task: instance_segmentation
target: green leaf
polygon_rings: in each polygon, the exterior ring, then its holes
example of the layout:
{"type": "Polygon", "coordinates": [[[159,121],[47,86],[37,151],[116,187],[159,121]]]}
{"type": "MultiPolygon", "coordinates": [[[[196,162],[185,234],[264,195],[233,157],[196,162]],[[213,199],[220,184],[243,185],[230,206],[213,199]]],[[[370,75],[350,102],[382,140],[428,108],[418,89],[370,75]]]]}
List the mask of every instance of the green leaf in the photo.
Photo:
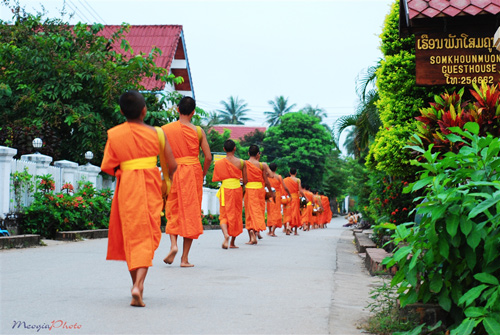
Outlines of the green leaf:
{"type": "Polygon", "coordinates": [[[473,122],[468,122],[464,125],[464,129],[465,129],[476,135],[480,134],[479,133],[479,125],[477,123],[473,122]]]}
{"type": "Polygon", "coordinates": [[[485,329],[489,335],[500,335],[500,324],[497,320],[492,317],[487,317],[483,319],[483,324],[485,328],[485,329]]]}
{"type": "Polygon", "coordinates": [[[472,302],[478,298],[484,289],[485,289],[489,286],[483,284],[475,287],[466,292],[459,300],[458,304],[460,305],[465,304],[465,306],[468,306],[472,304],[472,302]]]}
{"type": "Polygon", "coordinates": [[[442,256],[447,259],[448,259],[449,255],[449,244],[447,240],[443,238],[442,238],[438,240],[439,246],[439,251],[442,256]]]}
{"type": "Polygon", "coordinates": [[[468,218],[471,219],[475,217],[479,214],[484,212],[491,207],[497,204],[500,200],[500,196],[499,192],[496,192],[494,196],[480,203],[469,213],[468,218]]]}
{"type": "Polygon", "coordinates": [[[496,285],[500,285],[499,280],[494,276],[488,273],[486,273],[482,272],[484,273],[479,273],[474,275],[474,278],[479,281],[486,284],[496,285]]]}
{"type": "Polygon", "coordinates": [[[443,286],[443,281],[442,277],[438,274],[436,273],[432,278],[430,283],[430,287],[431,291],[435,293],[439,293],[441,290],[443,286]]]}
{"type": "Polygon", "coordinates": [[[460,228],[462,232],[467,237],[472,229],[472,221],[464,217],[461,217],[460,220],[460,228]]]}
{"type": "Polygon", "coordinates": [[[449,293],[447,288],[445,286],[444,289],[442,289],[440,294],[438,298],[438,302],[441,307],[446,311],[448,312],[451,310],[451,306],[452,302],[449,296],[449,293]]]}
{"type": "Polygon", "coordinates": [[[462,322],[458,327],[451,331],[450,335],[467,335],[471,334],[477,323],[470,319],[471,318],[467,318],[462,321],[462,322]]]}
{"type": "Polygon", "coordinates": [[[473,318],[484,316],[486,311],[485,311],[484,307],[470,307],[466,309],[464,313],[465,313],[466,317],[473,318]]]}
{"type": "Polygon", "coordinates": [[[449,235],[453,238],[457,233],[457,231],[459,223],[459,216],[455,215],[452,215],[446,222],[446,229],[449,235]]]}
{"type": "Polygon", "coordinates": [[[474,229],[467,238],[467,243],[473,250],[474,251],[481,241],[481,232],[476,229],[474,229]]]}

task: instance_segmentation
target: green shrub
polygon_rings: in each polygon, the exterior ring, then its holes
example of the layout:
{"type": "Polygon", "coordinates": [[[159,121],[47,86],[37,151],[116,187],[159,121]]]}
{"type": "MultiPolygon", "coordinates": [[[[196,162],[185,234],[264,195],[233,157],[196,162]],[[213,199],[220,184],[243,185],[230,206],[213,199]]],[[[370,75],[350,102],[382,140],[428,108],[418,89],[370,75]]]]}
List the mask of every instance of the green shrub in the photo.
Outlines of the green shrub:
{"type": "Polygon", "coordinates": [[[80,186],[79,191],[73,194],[73,186],[67,182],[60,192],[55,193],[52,187],[53,183],[50,174],[39,178],[41,180],[37,191],[34,195],[34,200],[32,204],[25,209],[25,216],[23,226],[24,233],[31,234],[38,234],[48,238],[55,238],[57,231],[64,231],[98,229],[108,228],[111,205],[112,191],[107,189],[98,191],[94,188],[93,184],[89,182],[80,182],[80,186]]]}
{"type": "Polygon", "coordinates": [[[397,250],[392,257],[383,261],[388,266],[397,265],[398,270],[392,281],[392,285],[399,286],[399,296],[402,306],[417,302],[426,302],[438,303],[452,317],[451,334],[498,334],[500,327],[500,229],[500,138],[489,135],[479,136],[479,125],[475,123],[467,123],[464,127],[468,132],[456,127],[449,128],[452,133],[446,136],[451,143],[463,142],[459,151],[442,154],[432,152],[432,143],[426,151],[417,145],[410,148],[420,153],[422,162],[415,159],[412,163],[423,169],[420,179],[407,188],[414,192],[424,190],[424,195],[415,199],[419,204],[416,211],[423,216],[421,222],[412,226],[398,225],[395,230],[394,243],[398,245],[397,250]]]}

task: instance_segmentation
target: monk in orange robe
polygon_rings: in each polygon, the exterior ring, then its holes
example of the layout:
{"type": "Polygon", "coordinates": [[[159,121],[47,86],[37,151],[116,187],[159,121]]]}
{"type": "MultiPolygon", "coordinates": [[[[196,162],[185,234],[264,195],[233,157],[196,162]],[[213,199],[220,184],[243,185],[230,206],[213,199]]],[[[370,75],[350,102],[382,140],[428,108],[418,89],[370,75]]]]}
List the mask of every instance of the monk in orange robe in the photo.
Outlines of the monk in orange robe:
{"type": "Polygon", "coordinates": [[[144,96],[135,91],[128,91],[119,98],[121,113],[127,118],[127,122],[123,123],[108,130],[108,138],[105,148],[101,167],[102,171],[116,177],[116,186],[111,209],[108,236],[107,260],[119,260],[126,261],[133,282],[131,306],[144,307],[143,296],[144,282],[155,252],[161,240],[160,217],[163,204],[161,190],[161,176],[157,164],[157,155],[159,155],[162,141],[164,146],[164,151],[170,174],[174,173],[176,165],[171,149],[162,130],[144,124],[143,120],[147,112],[144,96]]]}
{"type": "Polygon", "coordinates": [[[246,174],[246,169],[244,161],[235,157],[236,145],[233,140],[228,139],[224,143],[224,150],[226,153],[226,157],[216,162],[215,163],[212,181],[221,181],[222,184],[217,195],[220,201],[220,226],[224,236],[224,241],[222,245],[222,249],[228,249],[229,238],[231,237],[229,248],[238,248],[235,244],[236,237],[242,233],[243,229],[242,212],[243,192],[240,183],[241,178],[245,185],[247,177],[246,174]]]}
{"type": "Polygon", "coordinates": [[[304,195],[307,201],[307,206],[302,210],[301,215],[301,219],[302,227],[303,231],[309,231],[312,223],[313,219],[312,211],[315,204],[314,200],[314,196],[310,189],[309,185],[305,185],[303,186],[304,190],[304,195]]]}
{"type": "Polygon", "coordinates": [[[277,167],[276,163],[272,163],[268,165],[272,173],[268,177],[269,182],[271,186],[275,191],[275,201],[267,201],[267,225],[269,230],[268,235],[271,236],[276,237],[275,230],[282,227],[282,212],[281,208],[282,206],[281,201],[282,195],[288,194],[288,196],[292,196],[286,186],[283,182],[283,178],[278,174],[276,173],[277,167]]]}
{"type": "Polygon", "coordinates": [[[249,159],[246,163],[247,182],[245,186],[244,202],[245,208],[245,225],[249,235],[249,241],[247,244],[257,245],[257,234],[261,231],[266,231],[265,218],[266,189],[264,189],[264,185],[270,190],[271,188],[267,176],[269,168],[266,163],[260,163],[260,152],[259,147],[255,145],[251,145],[249,148],[249,159]]]}
{"type": "Polygon", "coordinates": [[[203,227],[201,219],[201,209],[204,177],[207,173],[212,160],[210,149],[205,133],[202,129],[191,124],[191,120],[194,115],[196,106],[195,100],[187,96],[182,98],[178,105],[179,121],[173,122],[162,127],[166,134],[171,146],[173,154],[177,163],[177,170],[172,181],[171,189],[167,199],[165,210],[167,222],[165,232],[170,235],[171,243],[170,251],[163,261],[168,264],[172,264],[178,250],[177,242],[178,236],[183,236],[183,250],[180,267],[194,267],[188,260],[189,253],[193,240],[198,238],[203,232],[203,227]],[[199,159],[199,151],[200,145],[205,157],[203,171],[199,159]]]}
{"type": "Polygon", "coordinates": [[[289,225],[287,221],[286,234],[288,235],[295,229],[294,235],[298,235],[297,230],[301,225],[300,201],[299,194],[304,195],[300,179],[296,177],[297,172],[296,168],[290,168],[290,177],[284,178],[284,183],[287,187],[291,193],[290,212],[290,217],[291,215],[289,225]]]}
{"type": "Polygon", "coordinates": [[[321,224],[321,228],[325,228],[327,223],[328,224],[331,221],[332,217],[332,212],[330,206],[329,198],[326,196],[325,195],[321,195],[321,200],[323,208],[323,218],[321,224]]]}

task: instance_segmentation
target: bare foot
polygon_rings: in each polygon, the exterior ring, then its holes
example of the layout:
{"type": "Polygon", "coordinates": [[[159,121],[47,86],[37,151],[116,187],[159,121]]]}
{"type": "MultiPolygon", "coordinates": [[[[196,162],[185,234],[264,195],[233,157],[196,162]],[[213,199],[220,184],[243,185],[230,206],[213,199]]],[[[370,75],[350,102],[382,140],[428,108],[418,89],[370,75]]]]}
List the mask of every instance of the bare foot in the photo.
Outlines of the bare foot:
{"type": "Polygon", "coordinates": [[[224,236],[224,241],[222,245],[223,250],[224,249],[228,249],[229,236],[225,237],[224,236]]]}
{"type": "Polygon", "coordinates": [[[136,307],[145,307],[145,305],[142,299],[142,295],[140,289],[137,287],[133,287],[132,290],[132,300],[130,305],[136,307]]]}
{"type": "Polygon", "coordinates": [[[258,239],[262,239],[262,237],[259,231],[256,235],[257,235],[258,239]]]}
{"type": "Polygon", "coordinates": [[[181,262],[180,267],[194,267],[194,265],[188,262],[181,262]]]}
{"type": "Polygon", "coordinates": [[[298,236],[299,234],[296,232],[293,234],[298,236]]]}
{"type": "Polygon", "coordinates": [[[238,246],[234,245],[230,245],[230,248],[240,248],[238,246]]]}
{"type": "Polygon", "coordinates": [[[168,255],[165,257],[163,261],[167,264],[172,264],[178,251],[178,248],[176,247],[172,247],[168,255]]]}
{"type": "Polygon", "coordinates": [[[247,241],[249,242],[244,243],[249,245],[252,244],[254,243],[252,241],[247,241]]]}
{"type": "Polygon", "coordinates": [[[271,237],[276,237],[278,236],[274,234],[270,234],[271,237]]]}

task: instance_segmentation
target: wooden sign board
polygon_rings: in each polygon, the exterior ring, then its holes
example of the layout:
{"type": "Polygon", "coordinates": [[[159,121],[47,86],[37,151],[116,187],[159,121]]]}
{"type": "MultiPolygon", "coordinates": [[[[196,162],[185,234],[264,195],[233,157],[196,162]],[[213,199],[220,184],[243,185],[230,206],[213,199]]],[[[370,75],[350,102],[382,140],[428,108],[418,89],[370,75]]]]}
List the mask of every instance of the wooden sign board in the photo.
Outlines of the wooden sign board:
{"type": "Polygon", "coordinates": [[[468,28],[444,32],[429,32],[416,34],[415,46],[416,50],[416,84],[421,86],[438,85],[448,85],[469,86],[473,83],[480,83],[484,81],[489,84],[499,83],[500,79],[500,52],[494,47],[493,36],[496,32],[478,27],[473,29],[468,28]]]}

